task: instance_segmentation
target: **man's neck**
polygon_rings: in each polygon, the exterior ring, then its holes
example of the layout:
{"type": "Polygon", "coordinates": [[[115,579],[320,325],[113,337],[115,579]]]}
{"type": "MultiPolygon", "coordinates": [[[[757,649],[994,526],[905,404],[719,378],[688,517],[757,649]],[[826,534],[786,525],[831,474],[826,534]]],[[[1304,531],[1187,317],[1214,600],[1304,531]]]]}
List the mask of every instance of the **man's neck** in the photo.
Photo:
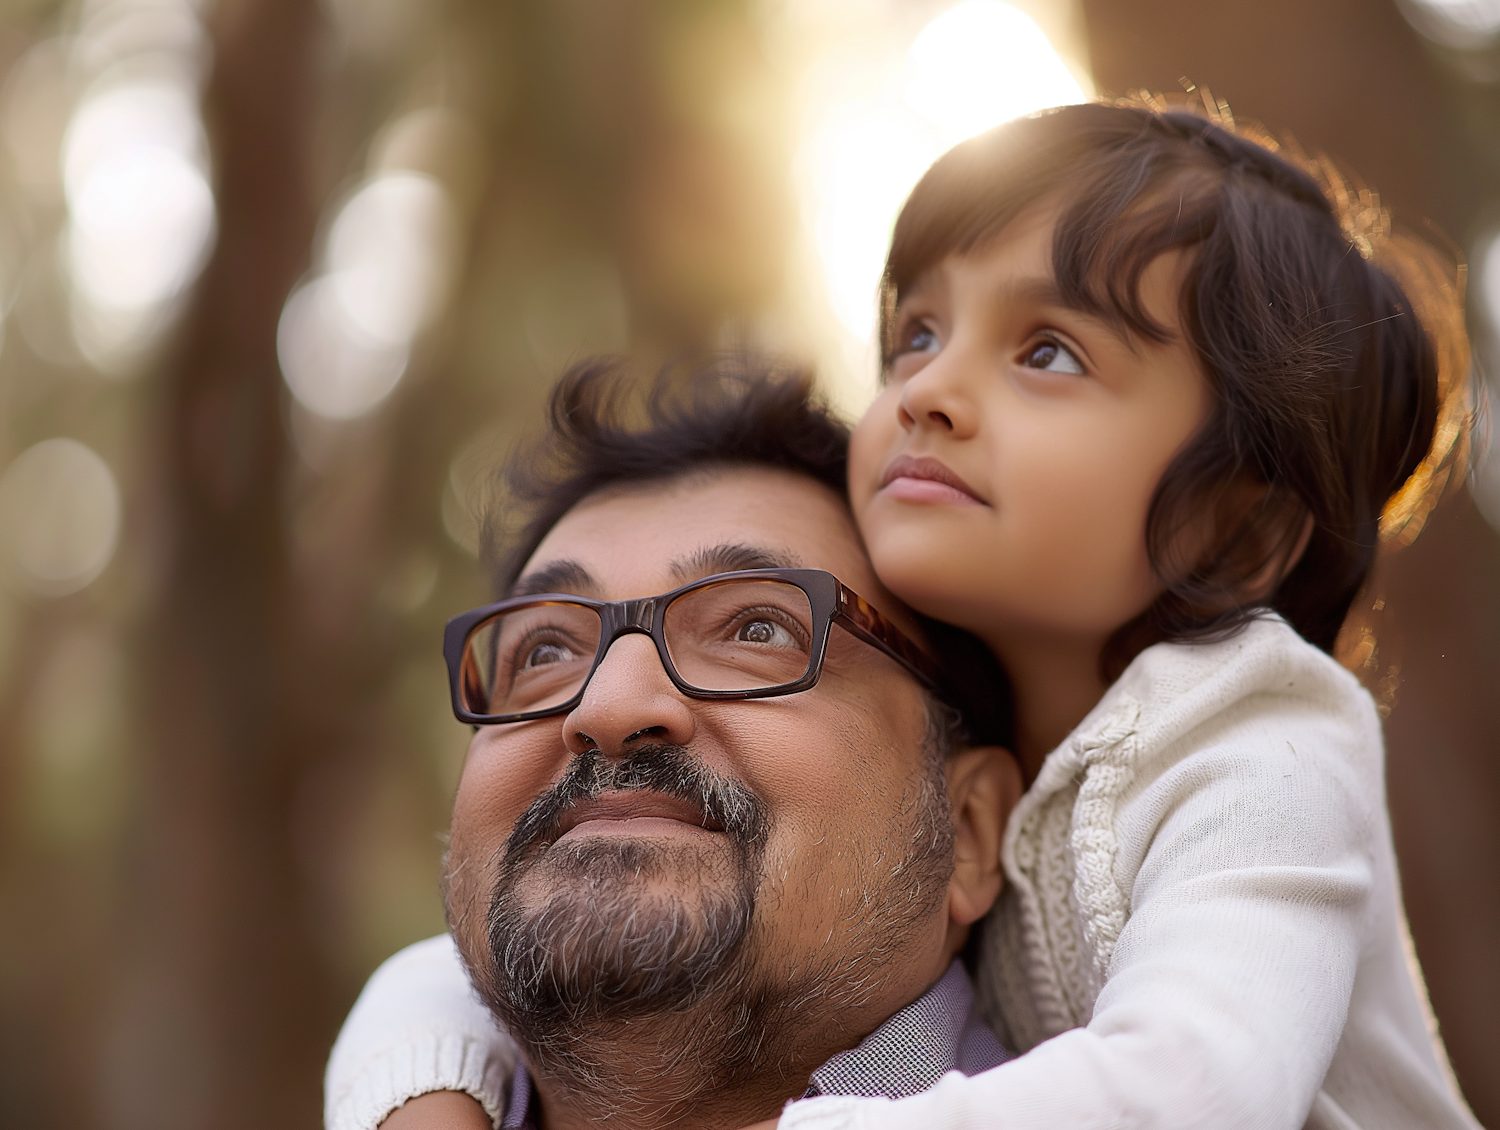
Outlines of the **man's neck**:
{"type": "Polygon", "coordinates": [[[541,1130],[592,1130],[605,1115],[616,1130],[650,1130],[679,1122],[699,1130],[730,1130],[777,1116],[786,1101],[803,1095],[811,1073],[832,1055],[848,1046],[849,1036],[840,1033],[831,1040],[782,1042],[782,1047],[766,1047],[765,1032],[785,1029],[748,1013],[732,1022],[721,1015],[705,1025],[701,1011],[696,1013],[623,1022],[570,1043],[565,1049],[529,1049],[525,1056],[534,1089],[533,1116],[541,1130]]]}

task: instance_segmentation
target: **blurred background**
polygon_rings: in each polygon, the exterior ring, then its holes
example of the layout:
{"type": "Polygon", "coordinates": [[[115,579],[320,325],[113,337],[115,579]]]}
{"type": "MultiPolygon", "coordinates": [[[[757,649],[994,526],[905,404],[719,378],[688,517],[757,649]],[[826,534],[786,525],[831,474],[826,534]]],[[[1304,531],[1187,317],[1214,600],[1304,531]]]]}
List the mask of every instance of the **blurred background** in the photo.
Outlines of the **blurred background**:
{"type": "MultiPolygon", "coordinates": [[[[1432,224],[1466,261],[1479,373],[1495,369],[1500,280],[1500,0],[568,0],[5,0],[0,5],[0,1117],[0,1126],[116,1130],[319,1126],[321,1069],[338,1024],[369,971],[399,946],[442,930],[437,859],[467,731],[449,716],[439,644],[444,618],[488,597],[476,560],[476,485],[513,438],[532,425],[550,380],[572,356],[626,350],[645,363],[746,344],[813,362],[837,404],[855,414],[874,392],[874,291],[892,217],[916,176],[949,144],[1018,113],[1094,95],[1181,89],[1184,77],[1277,132],[1346,161],[1411,228],[1432,224]]],[[[1386,558],[1366,615],[1379,645],[1363,668],[1387,705],[1392,807],[1413,934],[1458,1075],[1481,1121],[1500,1125],[1500,594],[1500,459],[1477,457],[1413,544],[1386,558]]]]}

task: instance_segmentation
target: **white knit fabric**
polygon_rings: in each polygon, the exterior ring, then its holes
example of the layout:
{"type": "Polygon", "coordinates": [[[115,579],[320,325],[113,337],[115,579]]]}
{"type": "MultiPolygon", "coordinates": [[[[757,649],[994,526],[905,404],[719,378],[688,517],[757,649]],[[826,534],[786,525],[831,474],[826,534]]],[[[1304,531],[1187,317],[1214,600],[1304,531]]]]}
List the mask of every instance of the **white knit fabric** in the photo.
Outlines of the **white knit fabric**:
{"type": "Polygon", "coordinates": [[[464,1091],[479,1100],[496,1123],[503,1112],[504,1091],[518,1058],[513,1044],[497,1027],[487,1009],[474,996],[450,936],[442,935],[407,947],[385,962],[371,977],[346,1020],[333,1049],[325,1077],[325,1125],[328,1130],[374,1130],[387,1115],[412,1097],[438,1090],[464,1091]]]}
{"type": "MultiPolygon", "coordinates": [[[[1406,933],[1384,796],[1382,736],[1373,703],[1354,678],[1278,620],[1267,618],[1225,643],[1155,646],[1141,655],[1071,736],[1050,755],[1011,818],[1002,852],[1008,885],[985,930],[979,996],[1006,1045],[1027,1055],[970,1079],[952,1072],[924,1094],[899,1099],[816,1098],[788,1105],[778,1130],[1072,1130],[1200,1128],[1239,1130],[1478,1130],[1452,1082],[1406,933]]],[[[450,942],[435,938],[396,956],[372,978],[336,1044],[327,1075],[328,1130],[370,1130],[406,1097],[438,1088],[469,1091],[496,1116],[514,1050],[473,998],[450,942]]]]}
{"type": "Polygon", "coordinates": [[[1011,1047],[1029,1054],[973,1078],[950,1075],[922,1095],[891,1101],[811,1099],[787,1108],[778,1130],[890,1130],[913,1127],[1031,1130],[1197,1127],[1332,1130],[1478,1130],[1452,1080],[1406,935],[1384,795],[1382,736],[1374,704],[1352,676],[1273,617],[1222,643],[1156,646],[1142,653],[1071,736],[1051,754],[1011,818],[1003,850],[1008,889],[987,926],[979,994],[1011,1047]]]}

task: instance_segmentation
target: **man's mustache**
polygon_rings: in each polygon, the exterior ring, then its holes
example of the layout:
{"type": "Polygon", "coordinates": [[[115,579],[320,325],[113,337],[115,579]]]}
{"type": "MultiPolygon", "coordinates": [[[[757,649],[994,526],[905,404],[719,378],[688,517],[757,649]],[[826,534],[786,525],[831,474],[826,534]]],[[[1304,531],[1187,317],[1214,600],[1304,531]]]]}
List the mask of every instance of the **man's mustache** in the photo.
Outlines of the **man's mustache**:
{"type": "Polygon", "coordinates": [[[520,817],[506,843],[505,858],[512,861],[535,844],[550,844],[562,835],[562,818],[570,807],[613,791],[649,790],[679,799],[693,805],[702,815],[704,824],[718,826],[742,849],[756,848],[765,842],[768,824],[763,803],[750,789],[738,782],[715,773],[680,745],[653,744],[641,746],[622,759],[606,758],[598,749],[589,749],[574,757],[562,778],[534,801],[520,817]]]}

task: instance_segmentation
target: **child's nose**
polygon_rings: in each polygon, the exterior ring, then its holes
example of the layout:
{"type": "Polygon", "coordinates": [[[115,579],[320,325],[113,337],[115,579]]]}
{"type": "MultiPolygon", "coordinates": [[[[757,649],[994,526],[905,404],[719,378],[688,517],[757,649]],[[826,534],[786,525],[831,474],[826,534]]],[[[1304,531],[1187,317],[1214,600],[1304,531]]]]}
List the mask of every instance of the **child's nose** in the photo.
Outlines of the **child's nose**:
{"type": "Polygon", "coordinates": [[[928,428],[959,438],[971,438],[977,427],[979,414],[971,398],[964,390],[961,375],[960,358],[950,353],[951,344],[905,382],[897,411],[902,425],[906,429],[928,428]]]}
{"type": "MultiPolygon", "coordinates": [[[[949,431],[953,430],[952,418],[939,410],[930,410],[927,414],[928,421],[940,428],[949,431]]],[[[904,426],[911,427],[915,425],[916,418],[904,404],[900,409],[904,426]]]]}

